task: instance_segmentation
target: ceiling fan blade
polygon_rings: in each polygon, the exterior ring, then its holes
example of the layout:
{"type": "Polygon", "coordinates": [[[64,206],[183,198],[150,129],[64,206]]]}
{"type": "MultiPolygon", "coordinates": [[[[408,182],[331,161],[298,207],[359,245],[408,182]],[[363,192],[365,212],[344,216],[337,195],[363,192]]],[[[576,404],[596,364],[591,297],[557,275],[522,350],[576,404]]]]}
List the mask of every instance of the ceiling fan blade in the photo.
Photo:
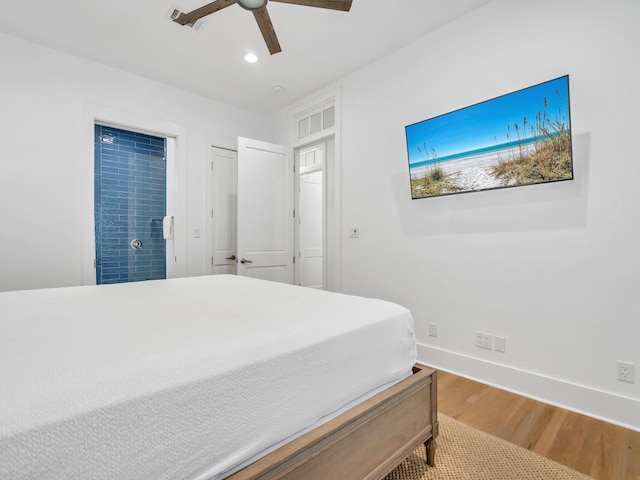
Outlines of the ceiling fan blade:
{"type": "Polygon", "coordinates": [[[352,0],[270,0],[275,2],[286,3],[314,7],[330,9],[344,11],[349,11],[352,4],[352,0]]]}
{"type": "Polygon", "coordinates": [[[237,3],[237,0],[215,0],[215,1],[197,9],[183,15],[175,19],[174,21],[182,25],[186,25],[195,21],[203,17],[216,12],[222,9],[237,3]]]}
{"type": "Polygon", "coordinates": [[[282,51],[268,12],[266,8],[262,8],[253,12],[263,37],[271,55],[282,51]]]}

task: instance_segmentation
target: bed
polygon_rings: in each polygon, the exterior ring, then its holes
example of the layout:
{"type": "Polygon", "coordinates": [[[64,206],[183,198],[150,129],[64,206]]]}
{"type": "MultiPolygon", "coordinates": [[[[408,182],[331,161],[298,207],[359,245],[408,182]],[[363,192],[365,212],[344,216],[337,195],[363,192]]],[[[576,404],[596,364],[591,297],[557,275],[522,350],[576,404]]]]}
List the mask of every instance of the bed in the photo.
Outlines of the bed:
{"type": "Polygon", "coordinates": [[[427,449],[428,463],[433,464],[437,431],[436,372],[416,364],[413,320],[407,309],[389,302],[315,290],[237,276],[222,275],[102,286],[76,287],[0,293],[0,469],[2,479],[187,479],[191,480],[304,479],[381,479],[422,443],[427,449]]]}

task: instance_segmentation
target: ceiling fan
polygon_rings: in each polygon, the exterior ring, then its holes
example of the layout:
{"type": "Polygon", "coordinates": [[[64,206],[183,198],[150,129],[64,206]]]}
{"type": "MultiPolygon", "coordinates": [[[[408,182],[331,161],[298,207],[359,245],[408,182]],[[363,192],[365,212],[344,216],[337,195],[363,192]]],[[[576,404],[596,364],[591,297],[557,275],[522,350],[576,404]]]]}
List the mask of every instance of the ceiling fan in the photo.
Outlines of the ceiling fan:
{"type": "MultiPolygon", "coordinates": [[[[271,55],[282,51],[272,23],[266,7],[269,0],[216,0],[211,3],[176,18],[174,21],[182,25],[186,25],[196,21],[203,17],[216,12],[237,3],[243,8],[247,10],[252,11],[271,55]]],[[[353,0],[271,0],[275,2],[294,4],[329,9],[344,11],[349,11],[353,0]]]]}

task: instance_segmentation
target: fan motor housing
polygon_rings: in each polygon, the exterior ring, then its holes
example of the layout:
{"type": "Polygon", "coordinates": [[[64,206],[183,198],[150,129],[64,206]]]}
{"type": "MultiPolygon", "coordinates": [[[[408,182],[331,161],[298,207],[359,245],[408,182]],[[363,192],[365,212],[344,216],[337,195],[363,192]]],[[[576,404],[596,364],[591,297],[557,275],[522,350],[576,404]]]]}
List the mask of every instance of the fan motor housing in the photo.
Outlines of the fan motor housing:
{"type": "Polygon", "coordinates": [[[257,11],[267,6],[268,0],[238,0],[237,3],[243,8],[250,11],[257,11]]]}

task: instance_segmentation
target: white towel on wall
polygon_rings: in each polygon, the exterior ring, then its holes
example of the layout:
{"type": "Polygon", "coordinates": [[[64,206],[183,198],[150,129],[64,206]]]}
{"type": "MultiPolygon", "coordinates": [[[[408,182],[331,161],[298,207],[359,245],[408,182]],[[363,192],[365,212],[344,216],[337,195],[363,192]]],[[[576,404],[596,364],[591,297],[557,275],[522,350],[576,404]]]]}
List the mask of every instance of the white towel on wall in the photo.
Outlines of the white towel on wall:
{"type": "Polygon", "coordinates": [[[172,216],[165,216],[163,219],[163,238],[166,239],[173,239],[174,231],[174,221],[173,223],[174,217],[172,216]]]}

